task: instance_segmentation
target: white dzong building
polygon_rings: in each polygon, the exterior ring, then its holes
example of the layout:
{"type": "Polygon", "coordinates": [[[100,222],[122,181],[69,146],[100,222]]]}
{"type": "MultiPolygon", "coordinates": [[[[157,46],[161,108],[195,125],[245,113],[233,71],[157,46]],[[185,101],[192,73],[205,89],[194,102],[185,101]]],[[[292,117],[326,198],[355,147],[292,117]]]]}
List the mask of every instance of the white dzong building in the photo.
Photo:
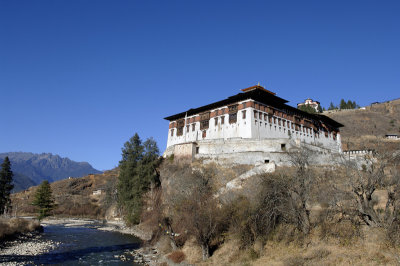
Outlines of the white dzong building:
{"type": "Polygon", "coordinates": [[[169,122],[167,148],[164,155],[169,156],[173,154],[177,157],[183,157],[191,159],[198,158],[208,158],[221,163],[255,164],[273,161],[277,164],[285,164],[282,154],[292,147],[303,144],[315,149],[319,154],[341,153],[341,142],[339,129],[343,125],[323,115],[307,113],[287,105],[287,101],[277,96],[272,92],[259,85],[243,89],[242,92],[226,99],[166,117],[169,122]]]}

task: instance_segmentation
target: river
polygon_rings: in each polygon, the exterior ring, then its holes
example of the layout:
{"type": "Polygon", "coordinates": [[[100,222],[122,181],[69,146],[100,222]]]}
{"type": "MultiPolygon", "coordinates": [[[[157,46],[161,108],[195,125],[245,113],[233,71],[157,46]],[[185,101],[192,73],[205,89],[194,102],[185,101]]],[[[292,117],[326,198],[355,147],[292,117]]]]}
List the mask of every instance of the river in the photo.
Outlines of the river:
{"type": "MultiPolygon", "coordinates": [[[[16,254],[0,255],[0,263],[9,264],[31,264],[38,265],[43,264],[62,265],[139,265],[132,262],[133,257],[126,254],[127,252],[140,248],[140,240],[131,235],[99,230],[97,228],[101,226],[100,224],[93,223],[89,224],[49,224],[44,226],[44,232],[37,238],[27,241],[38,242],[49,242],[56,243],[54,249],[39,255],[24,255],[16,254]],[[121,260],[121,254],[126,260],[121,260]]],[[[13,246],[11,250],[17,248],[13,246]]]]}

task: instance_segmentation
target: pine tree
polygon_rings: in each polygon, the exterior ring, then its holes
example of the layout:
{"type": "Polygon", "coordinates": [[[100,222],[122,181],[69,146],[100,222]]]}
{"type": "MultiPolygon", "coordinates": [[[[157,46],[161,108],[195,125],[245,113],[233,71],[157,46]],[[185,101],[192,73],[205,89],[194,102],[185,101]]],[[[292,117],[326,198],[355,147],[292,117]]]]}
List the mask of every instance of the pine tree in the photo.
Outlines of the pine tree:
{"type": "Polygon", "coordinates": [[[34,196],[34,200],[31,205],[37,206],[39,208],[38,213],[38,219],[40,220],[50,215],[50,211],[54,208],[54,200],[53,200],[51,187],[48,181],[46,180],[41,183],[34,196]]]}
{"type": "Polygon", "coordinates": [[[119,163],[120,173],[119,173],[117,189],[118,189],[118,202],[124,213],[126,219],[129,224],[135,224],[139,223],[141,211],[142,211],[142,194],[146,191],[153,185],[158,185],[159,183],[158,175],[156,169],[159,163],[159,151],[156,142],[152,139],[147,139],[143,144],[137,133],[124,144],[124,148],[122,150],[122,159],[119,163]]]}
{"type": "Polygon", "coordinates": [[[332,103],[334,102],[331,102],[329,108],[328,106],[328,110],[334,110],[338,108],[332,103]]]}
{"type": "Polygon", "coordinates": [[[354,103],[350,100],[348,100],[346,108],[349,109],[354,109],[355,108],[355,104],[352,104],[354,103]]]}
{"type": "Polygon", "coordinates": [[[8,157],[5,157],[3,162],[1,166],[2,166],[2,168],[0,174],[0,214],[7,213],[9,213],[12,209],[10,196],[11,192],[11,190],[15,187],[12,183],[13,173],[11,170],[11,165],[10,161],[8,157]]]}
{"type": "Polygon", "coordinates": [[[341,99],[339,108],[342,109],[347,109],[347,105],[344,99],[341,99]]]}

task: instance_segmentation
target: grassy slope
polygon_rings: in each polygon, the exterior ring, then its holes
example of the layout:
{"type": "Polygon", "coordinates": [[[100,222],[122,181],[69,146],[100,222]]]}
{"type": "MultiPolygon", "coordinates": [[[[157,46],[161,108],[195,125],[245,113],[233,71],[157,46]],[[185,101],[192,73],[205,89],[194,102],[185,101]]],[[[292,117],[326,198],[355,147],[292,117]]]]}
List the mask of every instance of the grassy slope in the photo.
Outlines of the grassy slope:
{"type": "Polygon", "coordinates": [[[400,99],[395,100],[366,107],[366,110],[345,110],[334,112],[324,114],[337,121],[345,125],[341,130],[342,142],[344,149],[347,149],[347,144],[350,144],[348,149],[374,148],[371,145],[369,140],[373,140],[377,138],[383,138],[387,134],[396,134],[400,135],[400,99]]]}

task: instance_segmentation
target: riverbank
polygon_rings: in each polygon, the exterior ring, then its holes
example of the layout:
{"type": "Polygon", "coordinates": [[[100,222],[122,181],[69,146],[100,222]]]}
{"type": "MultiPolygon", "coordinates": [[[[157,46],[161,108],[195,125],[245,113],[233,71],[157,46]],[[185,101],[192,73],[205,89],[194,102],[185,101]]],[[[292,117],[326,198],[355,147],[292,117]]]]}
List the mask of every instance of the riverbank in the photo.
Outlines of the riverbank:
{"type": "Polygon", "coordinates": [[[32,219],[16,218],[7,218],[1,217],[0,220],[0,247],[3,242],[11,240],[18,237],[19,235],[42,230],[41,229],[41,227],[38,221],[32,219]]]}
{"type": "MultiPolygon", "coordinates": [[[[57,247],[61,243],[49,240],[41,240],[41,232],[36,231],[19,235],[15,239],[3,242],[0,251],[0,265],[22,265],[18,262],[9,261],[11,257],[21,257],[30,258],[44,254],[49,252],[57,247]]],[[[33,264],[33,260],[27,260],[23,263],[29,264],[33,264]]]]}
{"type": "Polygon", "coordinates": [[[96,230],[104,226],[107,227],[105,223],[96,220],[78,219],[52,219],[41,221],[45,232],[34,234],[28,234],[7,243],[4,247],[0,249],[0,265],[32,265],[51,264],[74,265],[82,263],[92,265],[100,264],[113,265],[130,265],[151,264],[146,262],[141,256],[136,256],[132,253],[141,248],[141,240],[133,235],[123,234],[116,232],[109,232],[105,230],[96,230]]]}
{"type": "MultiPolygon", "coordinates": [[[[63,241],[59,242],[55,241],[43,240],[40,233],[34,234],[27,234],[8,242],[0,251],[0,265],[19,265],[18,263],[12,260],[17,257],[23,257],[27,259],[23,263],[32,263],[33,260],[38,257],[46,257],[49,252],[64,244],[63,241]]],[[[151,233],[137,226],[132,228],[126,227],[122,221],[106,221],[87,219],[64,218],[55,219],[52,218],[43,220],[41,224],[45,228],[57,227],[74,229],[77,228],[89,228],[98,231],[121,233],[125,235],[132,235],[144,241],[151,239],[151,233]]],[[[138,248],[134,248],[114,256],[118,260],[125,262],[131,261],[137,264],[148,265],[158,265],[165,260],[157,249],[153,247],[142,247],[138,248]]]]}
{"type": "MultiPolygon", "coordinates": [[[[112,232],[116,232],[124,234],[132,235],[144,241],[149,241],[152,236],[152,232],[146,230],[139,226],[127,227],[123,221],[114,221],[96,220],[90,219],[68,218],[59,218],[57,219],[47,219],[42,222],[43,226],[54,225],[62,225],[66,227],[83,226],[87,226],[92,227],[98,230],[112,232]]],[[[156,247],[148,246],[150,247],[143,247],[131,251],[119,256],[120,261],[125,261],[129,257],[133,257],[133,262],[140,264],[149,265],[149,266],[158,265],[161,263],[166,261],[159,251],[156,247]]]]}
{"type": "MultiPolygon", "coordinates": [[[[8,258],[18,256],[23,256],[27,258],[40,255],[48,252],[58,246],[59,243],[52,241],[45,241],[41,240],[41,233],[43,228],[38,221],[30,218],[1,218],[0,223],[0,265],[21,265],[17,262],[10,262],[8,258]]],[[[33,263],[33,262],[27,259],[26,264],[33,263]]]]}

